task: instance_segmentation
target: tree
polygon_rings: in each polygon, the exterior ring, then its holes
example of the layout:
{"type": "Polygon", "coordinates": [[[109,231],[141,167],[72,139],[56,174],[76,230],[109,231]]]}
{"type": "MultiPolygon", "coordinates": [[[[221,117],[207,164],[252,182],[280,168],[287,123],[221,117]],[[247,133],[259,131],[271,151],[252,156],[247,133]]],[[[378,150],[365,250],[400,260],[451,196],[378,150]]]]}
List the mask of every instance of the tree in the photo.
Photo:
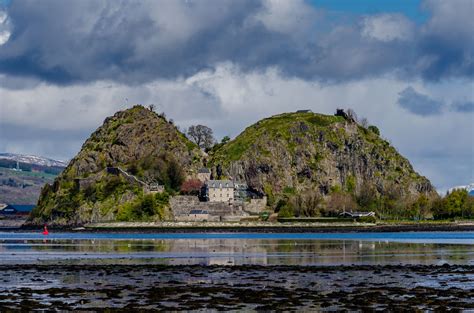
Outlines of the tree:
{"type": "Polygon", "coordinates": [[[230,141],[230,137],[228,136],[224,136],[221,142],[223,144],[225,144],[230,141]]]}
{"type": "Polygon", "coordinates": [[[358,122],[358,118],[356,112],[352,109],[348,109],[347,112],[347,114],[349,118],[350,119],[355,122],[358,122]]]}
{"type": "Polygon", "coordinates": [[[364,117],[363,116],[360,120],[360,125],[365,128],[367,129],[369,125],[368,119],[364,117]]]}
{"type": "Polygon", "coordinates": [[[150,111],[154,112],[155,110],[155,105],[154,104],[150,104],[148,107],[150,111]]]}
{"type": "Polygon", "coordinates": [[[176,159],[172,158],[169,161],[166,173],[167,173],[170,188],[176,191],[180,190],[181,186],[184,181],[185,177],[185,174],[183,169],[176,159]]]}
{"type": "Polygon", "coordinates": [[[446,195],[442,200],[442,202],[437,204],[434,208],[434,214],[435,218],[439,219],[441,218],[468,217],[472,216],[472,200],[468,193],[465,189],[455,189],[446,195]]]}
{"type": "Polygon", "coordinates": [[[411,217],[419,220],[425,218],[430,214],[431,210],[431,205],[430,201],[426,195],[422,194],[412,203],[411,208],[411,217]]]}
{"type": "Polygon", "coordinates": [[[356,200],[358,204],[363,211],[375,211],[377,210],[378,200],[378,196],[376,188],[372,185],[366,181],[361,185],[360,191],[356,198],[356,200]]]}
{"type": "Polygon", "coordinates": [[[192,125],[194,126],[190,126],[187,133],[191,140],[197,144],[201,149],[207,149],[211,148],[215,141],[212,129],[206,126],[202,125],[192,125]]]}
{"type": "Polygon", "coordinates": [[[331,193],[326,207],[326,215],[337,215],[340,213],[347,211],[355,211],[358,207],[356,202],[354,201],[353,196],[345,192],[340,191],[336,191],[331,193]]]}
{"type": "Polygon", "coordinates": [[[294,215],[297,216],[311,217],[315,217],[320,215],[320,206],[323,202],[323,197],[317,192],[313,190],[308,190],[303,193],[290,197],[288,203],[293,209],[294,215]]]}
{"type": "Polygon", "coordinates": [[[380,136],[380,132],[377,126],[371,125],[368,128],[368,130],[372,131],[375,134],[379,136],[380,136]]]}
{"type": "Polygon", "coordinates": [[[181,193],[189,195],[199,195],[203,184],[200,180],[196,179],[191,179],[184,181],[184,182],[181,186],[181,193]]]}

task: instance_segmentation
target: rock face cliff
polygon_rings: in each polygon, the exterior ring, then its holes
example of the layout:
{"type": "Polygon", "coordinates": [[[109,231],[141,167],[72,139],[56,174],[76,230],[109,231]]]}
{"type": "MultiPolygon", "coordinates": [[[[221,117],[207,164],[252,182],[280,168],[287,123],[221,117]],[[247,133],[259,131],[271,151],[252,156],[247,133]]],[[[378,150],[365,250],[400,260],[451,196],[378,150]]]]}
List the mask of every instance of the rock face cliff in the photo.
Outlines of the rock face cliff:
{"type": "Polygon", "coordinates": [[[342,190],[358,196],[363,190],[369,189],[379,195],[387,194],[395,189],[404,197],[415,197],[421,194],[434,194],[435,192],[429,180],[415,172],[408,160],[403,157],[385,140],[380,137],[376,128],[366,129],[347,117],[322,115],[309,112],[280,114],[260,121],[249,127],[233,140],[215,150],[211,156],[214,176],[231,177],[237,180],[246,181],[250,188],[259,194],[265,194],[276,201],[286,193],[297,194],[316,189],[321,195],[327,195],[336,190],[342,190]]]}
{"type": "MultiPolygon", "coordinates": [[[[120,212],[121,209],[130,210],[129,206],[143,206],[141,202],[137,204],[147,191],[148,186],[163,185],[168,189],[179,189],[179,185],[187,175],[192,175],[202,164],[201,159],[203,154],[197,146],[186,138],[175,126],[163,117],[142,106],[136,106],[106,119],[101,127],[96,130],[84,144],[80,152],[74,157],[61,175],[50,185],[46,185],[43,189],[36,209],[33,213],[33,222],[38,223],[48,222],[56,224],[81,224],[87,222],[116,220],[121,214],[127,219],[126,212],[120,212]]],[[[156,215],[152,208],[160,205],[155,204],[156,199],[147,199],[152,202],[149,216],[156,215]]],[[[161,217],[165,218],[166,212],[161,212],[161,217]]]]}

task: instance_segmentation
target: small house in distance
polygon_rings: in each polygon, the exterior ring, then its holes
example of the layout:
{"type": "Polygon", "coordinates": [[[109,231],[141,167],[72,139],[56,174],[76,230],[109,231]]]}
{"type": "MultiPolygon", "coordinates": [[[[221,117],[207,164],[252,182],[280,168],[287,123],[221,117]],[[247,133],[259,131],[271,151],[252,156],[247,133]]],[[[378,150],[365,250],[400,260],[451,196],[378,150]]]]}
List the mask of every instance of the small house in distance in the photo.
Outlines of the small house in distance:
{"type": "Polygon", "coordinates": [[[202,168],[198,171],[197,178],[197,179],[201,181],[202,182],[206,182],[210,180],[211,178],[211,171],[207,168],[202,168]]]}
{"type": "Polygon", "coordinates": [[[149,193],[153,193],[151,194],[157,193],[161,193],[165,191],[164,185],[160,185],[156,183],[153,183],[148,185],[148,189],[149,193]]]}
{"type": "Polygon", "coordinates": [[[362,217],[375,217],[375,212],[346,212],[348,211],[340,213],[340,216],[343,217],[357,218],[362,217]]]}
{"type": "Polygon", "coordinates": [[[206,197],[209,202],[226,202],[233,203],[234,199],[234,182],[227,180],[210,180],[205,184],[206,193],[206,197]]]}

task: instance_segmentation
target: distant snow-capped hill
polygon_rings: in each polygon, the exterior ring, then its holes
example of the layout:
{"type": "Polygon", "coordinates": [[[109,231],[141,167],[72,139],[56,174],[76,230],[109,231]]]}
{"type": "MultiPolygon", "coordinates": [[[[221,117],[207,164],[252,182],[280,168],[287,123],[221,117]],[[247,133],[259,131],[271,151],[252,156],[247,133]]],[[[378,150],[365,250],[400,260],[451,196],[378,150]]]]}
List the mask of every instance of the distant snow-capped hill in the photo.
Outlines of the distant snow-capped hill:
{"type": "Polygon", "coordinates": [[[0,159],[10,160],[28,164],[44,166],[51,167],[66,167],[67,163],[63,161],[51,159],[43,157],[31,155],[26,155],[10,153],[0,153],[0,159]]]}
{"type": "Polygon", "coordinates": [[[467,190],[469,194],[474,196],[474,183],[470,183],[472,184],[461,186],[457,186],[449,189],[448,192],[450,192],[456,189],[463,189],[467,190]]]}

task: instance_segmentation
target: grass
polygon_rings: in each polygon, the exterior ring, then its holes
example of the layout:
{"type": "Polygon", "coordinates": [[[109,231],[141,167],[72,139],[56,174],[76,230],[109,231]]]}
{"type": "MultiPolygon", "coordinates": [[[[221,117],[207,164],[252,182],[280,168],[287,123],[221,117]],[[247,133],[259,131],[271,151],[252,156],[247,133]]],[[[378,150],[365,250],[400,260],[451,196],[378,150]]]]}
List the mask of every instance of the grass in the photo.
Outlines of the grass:
{"type": "Polygon", "coordinates": [[[395,219],[387,220],[379,220],[378,224],[385,225],[383,224],[390,225],[414,225],[423,224],[427,225],[444,224],[453,224],[461,222],[470,222],[474,223],[474,219],[464,219],[459,218],[455,219],[447,219],[433,220],[435,219],[427,220],[418,220],[416,221],[407,219],[393,220],[395,219]]]}
{"type": "MultiPolygon", "coordinates": [[[[253,147],[258,146],[260,142],[264,141],[273,140],[284,141],[292,152],[297,144],[291,140],[296,136],[290,132],[303,123],[307,126],[309,132],[313,132],[318,128],[326,127],[334,123],[345,121],[342,117],[309,113],[285,113],[277,115],[262,120],[247,128],[238,136],[233,140],[216,151],[216,160],[225,163],[238,160],[248,151],[253,147]]],[[[262,154],[268,157],[272,155],[268,152],[262,154]]]]}
{"type": "Polygon", "coordinates": [[[24,177],[43,178],[49,180],[55,180],[53,179],[57,177],[57,175],[40,172],[19,171],[16,171],[12,169],[6,168],[0,168],[0,172],[6,173],[10,176],[21,178],[24,177]]]}

